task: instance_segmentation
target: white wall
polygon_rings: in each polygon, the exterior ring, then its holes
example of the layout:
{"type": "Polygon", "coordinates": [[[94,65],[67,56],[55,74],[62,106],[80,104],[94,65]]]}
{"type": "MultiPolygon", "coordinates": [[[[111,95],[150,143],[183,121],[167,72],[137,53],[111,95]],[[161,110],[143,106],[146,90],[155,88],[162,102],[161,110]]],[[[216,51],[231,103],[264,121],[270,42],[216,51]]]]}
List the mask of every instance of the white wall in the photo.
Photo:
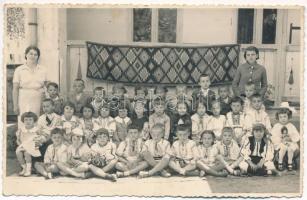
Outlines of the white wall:
{"type": "Polygon", "coordinates": [[[182,9],[182,43],[192,43],[215,44],[229,44],[236,43],[237,17],[237,9],[207,9],[182,9]]]}
{"type": "Polygon", "coordinates": [[[129,21],[131,14],[131,9],[84,9],[67,9],[67,40],[81,40],[97,42],[105,42],[109,43],[114,42],[130,42],[132,38],[131,33],[131,23],[129,21]]]}

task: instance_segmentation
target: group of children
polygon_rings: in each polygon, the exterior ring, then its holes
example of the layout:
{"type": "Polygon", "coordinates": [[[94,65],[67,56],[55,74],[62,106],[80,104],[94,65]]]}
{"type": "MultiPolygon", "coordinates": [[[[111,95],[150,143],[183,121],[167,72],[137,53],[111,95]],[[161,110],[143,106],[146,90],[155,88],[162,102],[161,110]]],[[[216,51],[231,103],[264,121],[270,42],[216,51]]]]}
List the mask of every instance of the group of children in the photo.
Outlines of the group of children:
{"type": "Polygon", "coordinates": [[[293,160],[299,149],[299,133],[293,124],[288,121],[292,115],[291,107],[283,105],[276,113],[277,122],[272,129],[269,116],[265,110],[262,96],[256,93],[253,82],[245,85],[245,97],[230,97],[229,89],[225,86],[220,87],[217,95],[210,87],[210,77],[206,74],[201,74],[199,84],[201,88],[194,91],[191,98],[187,95],[186,86],[177,86],[175,96],[167,96],[167,87],[157,87],[153,95],[149,95],[146,89],[137,85],[135,89],[135,96],[131,101],[127,96],[125,87],[120,84],[114,85],[112,95],[106,96],[106,92],[103,87],[95,87],[92,97],[88,97],[84,92],[85,85],[83,80],[75,79],[73,86],[73,93],[69,95],[65,101],[59,96],[57,83],[48,83],[46,87],[46,94],[42,101],[42,115],[38,117],[32,112],[23,113],[21,117],[23,124],[16,133],[18,146],[16,152],[18,160],[22,167],[21,176],[31,176],[32,165],[36,172],[47,178],[51,178],[55,175],[70,176],[82,178],[86,178],[94,175],[106,179],[114,181],[118,178],[136,174],[141,178],[157,175],[169,177],[176,173],[185,176],[203,176],[208,175],[225,177],[229,174],[234,175],[256,175],[260,176],[279,175],[286,165],[289,171],[293,169],[293,160]]]}

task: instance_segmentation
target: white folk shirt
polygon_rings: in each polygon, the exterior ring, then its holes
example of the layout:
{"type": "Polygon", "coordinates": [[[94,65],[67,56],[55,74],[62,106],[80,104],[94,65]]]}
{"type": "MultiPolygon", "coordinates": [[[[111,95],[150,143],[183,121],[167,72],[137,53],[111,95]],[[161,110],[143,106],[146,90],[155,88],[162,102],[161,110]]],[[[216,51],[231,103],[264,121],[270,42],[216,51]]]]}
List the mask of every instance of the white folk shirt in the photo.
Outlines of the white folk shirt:
{"type": "Polygon", "coordinates": [[[220,138],[221,136],[222,130],[224,127],[226,123],[226,119],[224,115],[221,115],[217,117],[213,116],[210,116],[209,121],[208,119],[208,124],[207,128],[208,130],[212,130],[217,138],[220,138]]]}
{"type": "Polygon", "coordinates": [[[162,139],[159,141],[158,142],[152,139],[148,140],[147,140],[144,145],[142,150],[143,152],[147,151],[151,153],[151,155],[155,158],[162,157],[170,154],[170,144],[168,140],[162,139]]]}
{"type": "Polygon", "coordinates": [[[199,114],[195,113],[197,114],[192,115],[191,119],[192,123],[192,133],[193,135],[200,134],[201,131],[202,133],[202,131],[207,129],[209,117],[208,115],[205,115],[201,117],[200,118],[199,114]]]}
{"type": "Polygon", "coordinates": [[[232,140],[230,144],[229,145],[225,145],[222,141],[217,142],[215,145],[218,150],[219,154],[221,155],[225,158],[227,158],[231,160],[237,160],[239,157],[240,153],[240,149],[236,141],[232,140]]]}
{"type": "Polygon", "coordinates": [[[91,146],[91,150],[92,150],[96,153],[102,156],[105,156],[106,160],[108,161],[116,158],[116,145],[114,143],[110,142],[108,142],[105,146],[101,146],[97,143],[96,143],[91,146]]]}
{"type": "Polygon", "coordinates": [[[40,116],[37,122],[38,128],[47,134],[50,135],[51,130],[55,128],[56,128],[57,124],[58,125],[60,118],[61,120],[60,116],[55,113],[50,113],[52,114],[44,114],[40,116]],[[50,121],[50,124],[48,123],[47,118],[48,117],[50,121]]]}
{"type": "Polygon", "coordinates": [[[49,145],[44,156],[44,163],[47,164],[52,164],[58,162],[66,162],[67,160],[67,146],[63,144],[60,145],[55,147],[54,144],[50,144],[52,145],[49,145]]]}
{"type": "Polygon", "coordinates": [[[183,142],[183,143],[178,140],[174,142],[171,148],[171,156],[177,158],[182,159],[188,163],[196,160],[196,143],[192,140],[188,140],[183,142]]]}
{"type": "Polygon", "coordinates": [[[201,160],[202,161],[206,164],[210,166],[213,166],[215,162],[216,158],[216,157],[218,154],[218,150],[216,146],[214,145],[213,145],[209,147],[205,147],[202,145],[198,145],[196,149],[197,153],[197,160],[201,160]]]}

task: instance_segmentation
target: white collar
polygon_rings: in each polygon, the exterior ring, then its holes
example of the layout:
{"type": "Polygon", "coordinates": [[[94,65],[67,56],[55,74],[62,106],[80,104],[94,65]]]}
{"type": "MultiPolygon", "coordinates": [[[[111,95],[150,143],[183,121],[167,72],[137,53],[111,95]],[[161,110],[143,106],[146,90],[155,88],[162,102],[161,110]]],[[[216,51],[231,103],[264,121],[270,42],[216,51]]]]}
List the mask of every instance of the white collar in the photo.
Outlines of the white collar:
{"type": "Polygon", "coordinates": [[[30,129],[26,129],[24,125],[23,127],[21,127],[22,132],[29,132],[34,133],[32,132],[37,132],[39,130],[35,125],[34,127],[30,129]]]}
{"type": "Polygon", "coordinates": [[[62,121],[71,122],[77,122],[77,117],[73,115],[71,119],[70,120],[66,120],[64,115],[62,115],[61,118],[62,121]]]}

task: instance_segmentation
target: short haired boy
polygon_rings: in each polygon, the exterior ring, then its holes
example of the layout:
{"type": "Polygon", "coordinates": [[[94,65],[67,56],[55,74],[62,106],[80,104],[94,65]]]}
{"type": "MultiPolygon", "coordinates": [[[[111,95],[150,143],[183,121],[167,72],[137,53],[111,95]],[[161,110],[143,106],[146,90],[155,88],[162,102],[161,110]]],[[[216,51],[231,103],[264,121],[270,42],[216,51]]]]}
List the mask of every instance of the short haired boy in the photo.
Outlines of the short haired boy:
{"type": "Polygon", "coordinates": [[[93,117],[95,117],[95,118],[99,116],[99,112],[104,103],[105,91],[103,87],[95,87],[93,91],[93,95],[94,95],[92,99],[91,104],[93,106],[94,110],[93,117]]]}
{"type": "Polygon", "coordinates": [[[120,143],[117,149],[116,153],[118,157],[118,162],[116,165],[117,172],[116,174],[118,178],[123,177],[138,173],[139,171],[143,170],[148,167],[148,166],[147,162],[142,160],[141,153],[143,146],[143,141],[140,137],[139,131],[137,127],[138,126],[136,126],[132,124],[128,126],[128,134],[126,139],[120,143]]]}
{"type": "Polygon", "coordinates": [[[240,156],[240,149],[237,143],[233,138],[234,138],[234,133],[232,128],[230,127],[224,127],[222,131],[222,140],[217,142],[216,145],[217,150],[218,148],[219,155],[217,156],[217,160],[219,160],[221,165],[220,164],[221,169],[226,168],[228,172],[234,175],[239,175],[238,171],[234,170],[239,166],[239,163],[243,160],[240,156]]]}
{"type": "Polygon", "coordinates": [[[214,91],[210,90],[210,83],[211,85],[210,76],[207,74],[202,74],[199,79],[198,85],[200,86],[200,89],[197,89],[193,91],[192,96],[192,110],[195,111],[197,101],[204,101],[207,109],[207,113],[210,114],[211,114],[212,104],[212,100],[213,102],[216,98],[216,95],[214,91]]]}
{"type": "Polygon", "coordinates": [[[68,101],[72,102],[75,106],[75,115],[79,117],[81,117],[81,108],[87,104],[89,99],[88,95],[86,95],[84,91],[85,87],[85,84],[83,80],[81,79],[75,79],[73,83],[73,90],[68,96],[68,101]]]}
{"type": "Polygon", "coordinates": [[[230,110],[231,112],[230,102],[231,104],[230,91],[228,86],[222,86],[218,88],[219,99],[221,104],[221,113],[222,115],[226,115],[230,110]]]}
{"type": "Polygon", "coordinates": [[[51,99],[44,99],[42,103],[43,113],[38,119],[37,124],[38,128],[45,133],[45,134],[50,135],[50,131],[54,129],[58,125],[60,118],[60,116],[55,113],[54,110],[54,101],[51,99]]]}
{"type": "Polygon", "coordinates": [[[189,175],[196,169],[196,162],[197,156],[196,143],[192,140],[188,139],[188,138],[190,134],[190,128],[183,125],[182,126],[178,126],[177,130],[177,134],[178,140],[174,142],[171,148],[170,154],[170,158],[169,167],[179,174],[184,176],[189,175]]]}
{"type": "Polygon", "coordinates": [[[146,141],[143,147],[142,152],[143,159],[148,163],[151,168],[149,171],[141,171],[139,174],[139,178],[143,178],[155,175],[155,174],[160,172],[161,176],[167,177],[171,176],[168,172],[164,170],[168,165],[169,163],[170,155],[170,144],[167,140],[163,139],[164,129],[163,125],[159,124],[155,124],[157,125],[154,125],[150,132],[152,139],[146,141]]]}
{"type": "Polygon", "coordinates": [[[54,128],[53,130],[52,128],[50,135],[52,142],[48,147],[45,153],[44,158],[44,162],[35,162],[34,166],[37,172],[44,176],[44,177],[48,179],[52,179],[53,178],[53,174],[57,174],[61,172],[60,171],[57,166],[58,161],[59,162],[66,162],[67,160],[67,147],[63,142],[63,136],[64,132],[63,130],[58,128],[54,128]]]}
{"type": "Polygon", "coordinates": [[[263,104],[263,100],[261,95],[259,94],[253,94],[251,98],[251,107],[246,113],[244,121],[245,122],[245,126],[244,128],[247,132],[248,136],[251,136],[251,132],[253,124],[256,123],[261,123],[265,125],[266,128],[270,133],[272,128],[269,115],[262,109],[263,104]]]}
{"type": "Polygon", "coordinates": [[[47,92],[45,96],[46,99],[51,99],[54,103],[54,112],[59,115],[61,115],[63,112],[63,108],[64,100],[59,94],[59,88],[57,83],[53,82],[49,82],[46,87],[47,88],[47,92]]]}

